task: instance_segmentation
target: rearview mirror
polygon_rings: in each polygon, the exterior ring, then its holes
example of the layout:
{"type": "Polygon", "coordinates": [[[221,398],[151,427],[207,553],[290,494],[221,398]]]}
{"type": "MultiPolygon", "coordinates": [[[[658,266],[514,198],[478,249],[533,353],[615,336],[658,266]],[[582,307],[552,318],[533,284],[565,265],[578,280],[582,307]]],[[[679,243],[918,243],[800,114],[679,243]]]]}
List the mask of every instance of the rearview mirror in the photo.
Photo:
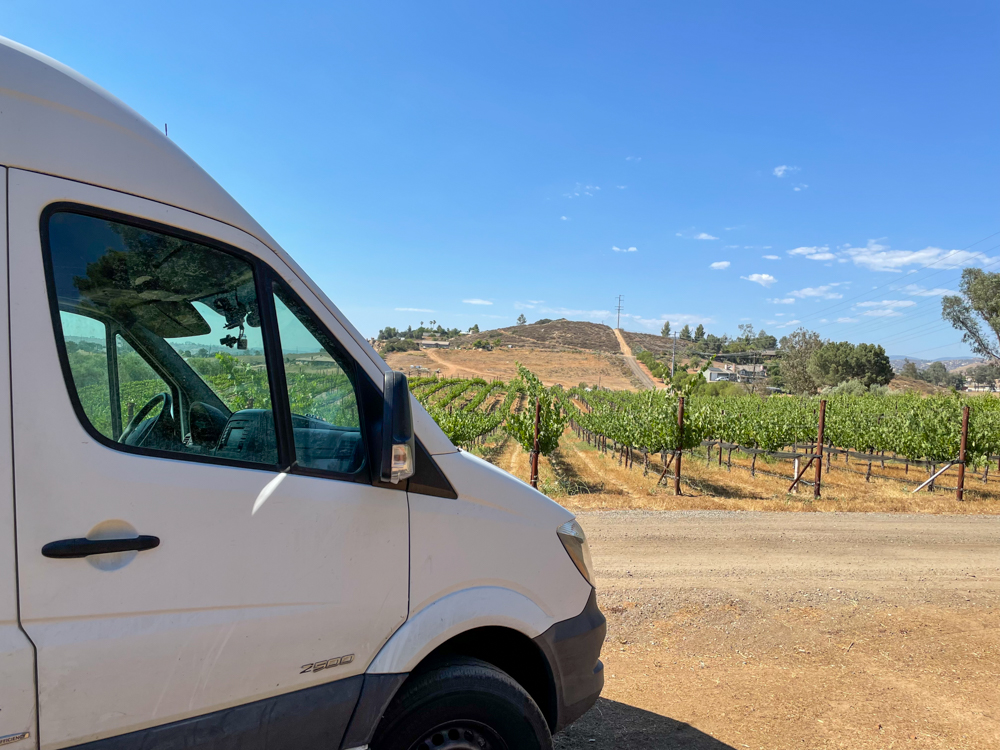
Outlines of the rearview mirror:
{"type": "Polygon", "coordinates": [[[384,482],[397,483],[414,475],[414,440],[408,383],[406,376],[396,371],[384,372],[382,439],[380,478],[384,482]]]}

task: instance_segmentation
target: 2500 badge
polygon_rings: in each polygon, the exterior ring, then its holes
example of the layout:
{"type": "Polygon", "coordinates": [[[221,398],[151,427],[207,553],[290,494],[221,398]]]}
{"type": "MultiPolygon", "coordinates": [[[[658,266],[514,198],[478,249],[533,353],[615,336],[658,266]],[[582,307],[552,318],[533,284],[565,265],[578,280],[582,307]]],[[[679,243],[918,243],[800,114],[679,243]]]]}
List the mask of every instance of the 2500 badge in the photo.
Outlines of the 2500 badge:
{"type": "Polygon", "coordinates": [[[323,661],[302,665],[300,674],[314,672],[318,672],[327,669],[345,665],[353,662],[354,658],[354,654],[347,655],[333,658],[323,661]]]}

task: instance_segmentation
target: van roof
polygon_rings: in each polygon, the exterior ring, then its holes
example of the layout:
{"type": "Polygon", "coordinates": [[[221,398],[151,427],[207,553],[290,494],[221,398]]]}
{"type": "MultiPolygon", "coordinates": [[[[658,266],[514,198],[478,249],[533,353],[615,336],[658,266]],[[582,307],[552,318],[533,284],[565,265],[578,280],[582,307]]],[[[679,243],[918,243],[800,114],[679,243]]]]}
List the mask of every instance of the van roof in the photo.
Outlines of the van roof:
{"type": "Polygon", "coordinates": [[[38,52],[0,36],[0,158],[0,165],[59,176],[148,198],[222,221],[245,231],[277,250],[276,244],[238,202],[163,133],[116,97],[70,68],[38,52]]]}

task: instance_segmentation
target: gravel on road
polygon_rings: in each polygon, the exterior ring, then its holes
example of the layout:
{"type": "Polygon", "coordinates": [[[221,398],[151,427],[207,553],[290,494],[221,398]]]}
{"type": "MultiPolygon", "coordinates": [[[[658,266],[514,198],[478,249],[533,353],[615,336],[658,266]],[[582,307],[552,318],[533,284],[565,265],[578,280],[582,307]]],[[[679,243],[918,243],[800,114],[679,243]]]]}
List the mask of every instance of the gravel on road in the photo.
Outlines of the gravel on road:
{"type": "Polygon", "coordinates": [[[714,511],[609,511],[578,514],[592,544],[600,605],[610,623],[604,651],[606,686],[602,699],[587,715],[556,738],[556,748],[693,748],[712,750],[731,748],[1000,748],[1000,517],[839,513],[804,514],[714,511]]]}

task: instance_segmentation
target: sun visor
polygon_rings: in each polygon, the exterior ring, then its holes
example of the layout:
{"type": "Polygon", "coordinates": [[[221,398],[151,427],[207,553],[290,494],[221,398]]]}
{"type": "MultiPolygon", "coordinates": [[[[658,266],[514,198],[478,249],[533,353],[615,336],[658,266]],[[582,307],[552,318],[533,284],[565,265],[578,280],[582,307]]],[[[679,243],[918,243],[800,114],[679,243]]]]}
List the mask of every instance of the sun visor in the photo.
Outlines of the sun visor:
{"type": "Polygon", "coordinates": [[[211,327],[204,318],[190,302],[155,301],[135,306],[130,309],[136,320],[155,335],[165,338],[176,338],[188,336],[199,336],[211,333],[211,327]]]}

